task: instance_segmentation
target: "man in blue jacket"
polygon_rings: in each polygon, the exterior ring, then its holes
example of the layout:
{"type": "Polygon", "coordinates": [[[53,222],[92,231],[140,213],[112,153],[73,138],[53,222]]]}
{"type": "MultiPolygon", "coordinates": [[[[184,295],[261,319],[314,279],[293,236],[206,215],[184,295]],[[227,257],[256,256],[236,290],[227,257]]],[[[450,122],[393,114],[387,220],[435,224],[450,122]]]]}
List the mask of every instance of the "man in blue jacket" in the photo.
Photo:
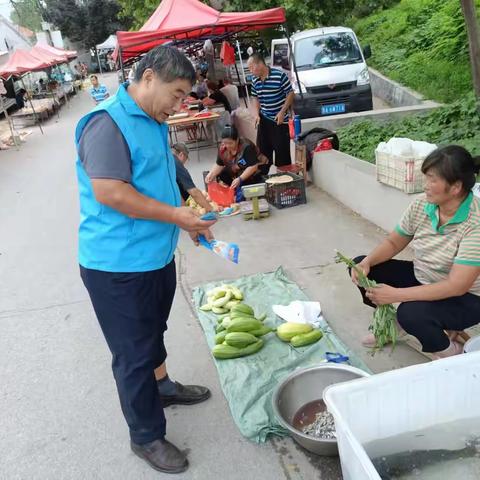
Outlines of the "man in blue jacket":
{"type": "Polygon", "coordinates": [[[201,220],[191,209],[182,206],[176,179],[175,161],[168,144],[168,128],[165,122],[170,115],[179,110],[183,99],[190,92],[195,79],[195,72],[189,60],[174,47],[158,47],[147,54],[139,63],[134,82],[121,85],[116,95],[103,102],[81,119],[76,129],[77,171],[80,198],[79,257],[81,276],[88,291],[100,325],[113,357],[112,366],[123,413],[129,427],[132,450],[157,470],[168,473],[178,473],[189,467],[185,454],[165,439],[166,423],[163,408],[173,404],[193,404],[206,400],[211,392],[205,387],[181,384],[170,380],[166,372],[164,336],[176,286],[176,275],[174,257],[180,227],[188,232],[196,244],[199,233],[211,238],[209,228],[214,222],[201,220]]]}

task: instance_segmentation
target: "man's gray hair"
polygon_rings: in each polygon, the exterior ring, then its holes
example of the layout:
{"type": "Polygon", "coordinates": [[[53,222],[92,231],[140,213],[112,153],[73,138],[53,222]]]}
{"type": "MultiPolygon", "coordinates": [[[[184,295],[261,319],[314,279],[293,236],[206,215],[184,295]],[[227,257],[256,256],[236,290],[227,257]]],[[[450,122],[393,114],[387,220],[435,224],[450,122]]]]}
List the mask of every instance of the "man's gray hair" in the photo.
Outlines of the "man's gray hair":
{"type": "Polygon", "coordinates": [[[174,150],[178,153],[184,153],[187,158],[189,154],[189,150],[186,144],[182,142],[180,142],[173,145],[172,148],[174,150]]]}
{"type": "Polygon", "coordinates": [[[265,58],[260,53],[256,52],[257,53],[253,53],[249,58],[248,61],[257,64],[262,64],[266,65],[265,58]]]}
{"type": "Polygon", "coordinates": [[[167,46],[159,46],[147,53],[140,61],[135,72],[135,81],[138,82],[142,79],[143,74],[146,69],[152,69],[155,74],[165,83],[170,83],[176,80],[187,80],[193,85],[196,80],[195,71],[193,66],[186,56],[175,47],[167,46]]]}

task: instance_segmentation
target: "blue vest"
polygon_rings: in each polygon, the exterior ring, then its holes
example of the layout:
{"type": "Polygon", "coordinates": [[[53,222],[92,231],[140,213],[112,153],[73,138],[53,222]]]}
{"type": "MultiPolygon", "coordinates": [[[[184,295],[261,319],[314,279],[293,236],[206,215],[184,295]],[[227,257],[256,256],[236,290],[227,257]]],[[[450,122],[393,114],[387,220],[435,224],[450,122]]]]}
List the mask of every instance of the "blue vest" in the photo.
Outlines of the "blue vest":
{"type": "MultiPolygon", "coordinates": [[[[107,206],[100,204],[95,198],[91,182],[79,157],[76,166],[78,179],[80,200],[79,255],[79,264],[86,268],[110,272],[140,272],[160,269],[172,261],[178,240],[179,230],[175,225],[156,221],[131,218],[107,206]]],[[[168,128],[166,124],[160,124],[146,114],[134,101],[127,92],[126,86],[122,85],[116,94],[102,103],[79,121],[76,130],[76,141],[77,149],[84,128],[94,114],[104,111],[108,113],[123,135],[130,150],[132,166],[132,186],[139,192],[160,202],[174,206],[180,206],[180,196],[176,180],[175,162],[168,144],[168,128]]]]}

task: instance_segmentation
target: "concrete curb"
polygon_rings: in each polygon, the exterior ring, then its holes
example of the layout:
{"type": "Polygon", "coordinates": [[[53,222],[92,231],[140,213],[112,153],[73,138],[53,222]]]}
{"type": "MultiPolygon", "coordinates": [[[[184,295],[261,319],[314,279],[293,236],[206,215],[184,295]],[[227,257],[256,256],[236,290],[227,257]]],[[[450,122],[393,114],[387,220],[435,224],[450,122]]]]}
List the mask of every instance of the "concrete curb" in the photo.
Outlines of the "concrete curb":
{"type": "Polygon", "coordinates": [[[311,173],[312,178],[315,185],[346,206],[363,217],[385,230],[390,231],[395,227],[398,220],[411,202],[421,194],[407,194],[394,188],[378,182],[376,178],[376,169],[375,165],[335,150],[319,152],[314,155],[311,173]]]}

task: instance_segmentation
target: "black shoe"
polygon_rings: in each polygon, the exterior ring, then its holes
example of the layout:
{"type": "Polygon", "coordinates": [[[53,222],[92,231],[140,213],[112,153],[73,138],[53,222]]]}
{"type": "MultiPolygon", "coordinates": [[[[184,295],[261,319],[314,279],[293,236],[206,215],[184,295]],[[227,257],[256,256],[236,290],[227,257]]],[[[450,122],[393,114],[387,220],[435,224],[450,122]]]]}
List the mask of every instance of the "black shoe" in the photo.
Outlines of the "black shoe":
{"type": "Polygon", "coordinates": [[[153,468],[158,471],[165,473],[180,473],[185,471],[188,467],[188,461],[184,453],[181,452],[176,446],[164,439],[159,439],[143,445],[139,445],[131,441],[131,449],[137,456],[143,459],[153,468]]]}
{"type": "Polygon", "coordinates": [[[163,407],[165,408],[171,405],[179,404],[180,405],[191,405],[203,402],[211,396],[210,390],[206,387],[194,385],[183,385],[175,381],[176,389],[176,393],[173,395],[162,395],[160,392],[160,397],[163,407]]]}

